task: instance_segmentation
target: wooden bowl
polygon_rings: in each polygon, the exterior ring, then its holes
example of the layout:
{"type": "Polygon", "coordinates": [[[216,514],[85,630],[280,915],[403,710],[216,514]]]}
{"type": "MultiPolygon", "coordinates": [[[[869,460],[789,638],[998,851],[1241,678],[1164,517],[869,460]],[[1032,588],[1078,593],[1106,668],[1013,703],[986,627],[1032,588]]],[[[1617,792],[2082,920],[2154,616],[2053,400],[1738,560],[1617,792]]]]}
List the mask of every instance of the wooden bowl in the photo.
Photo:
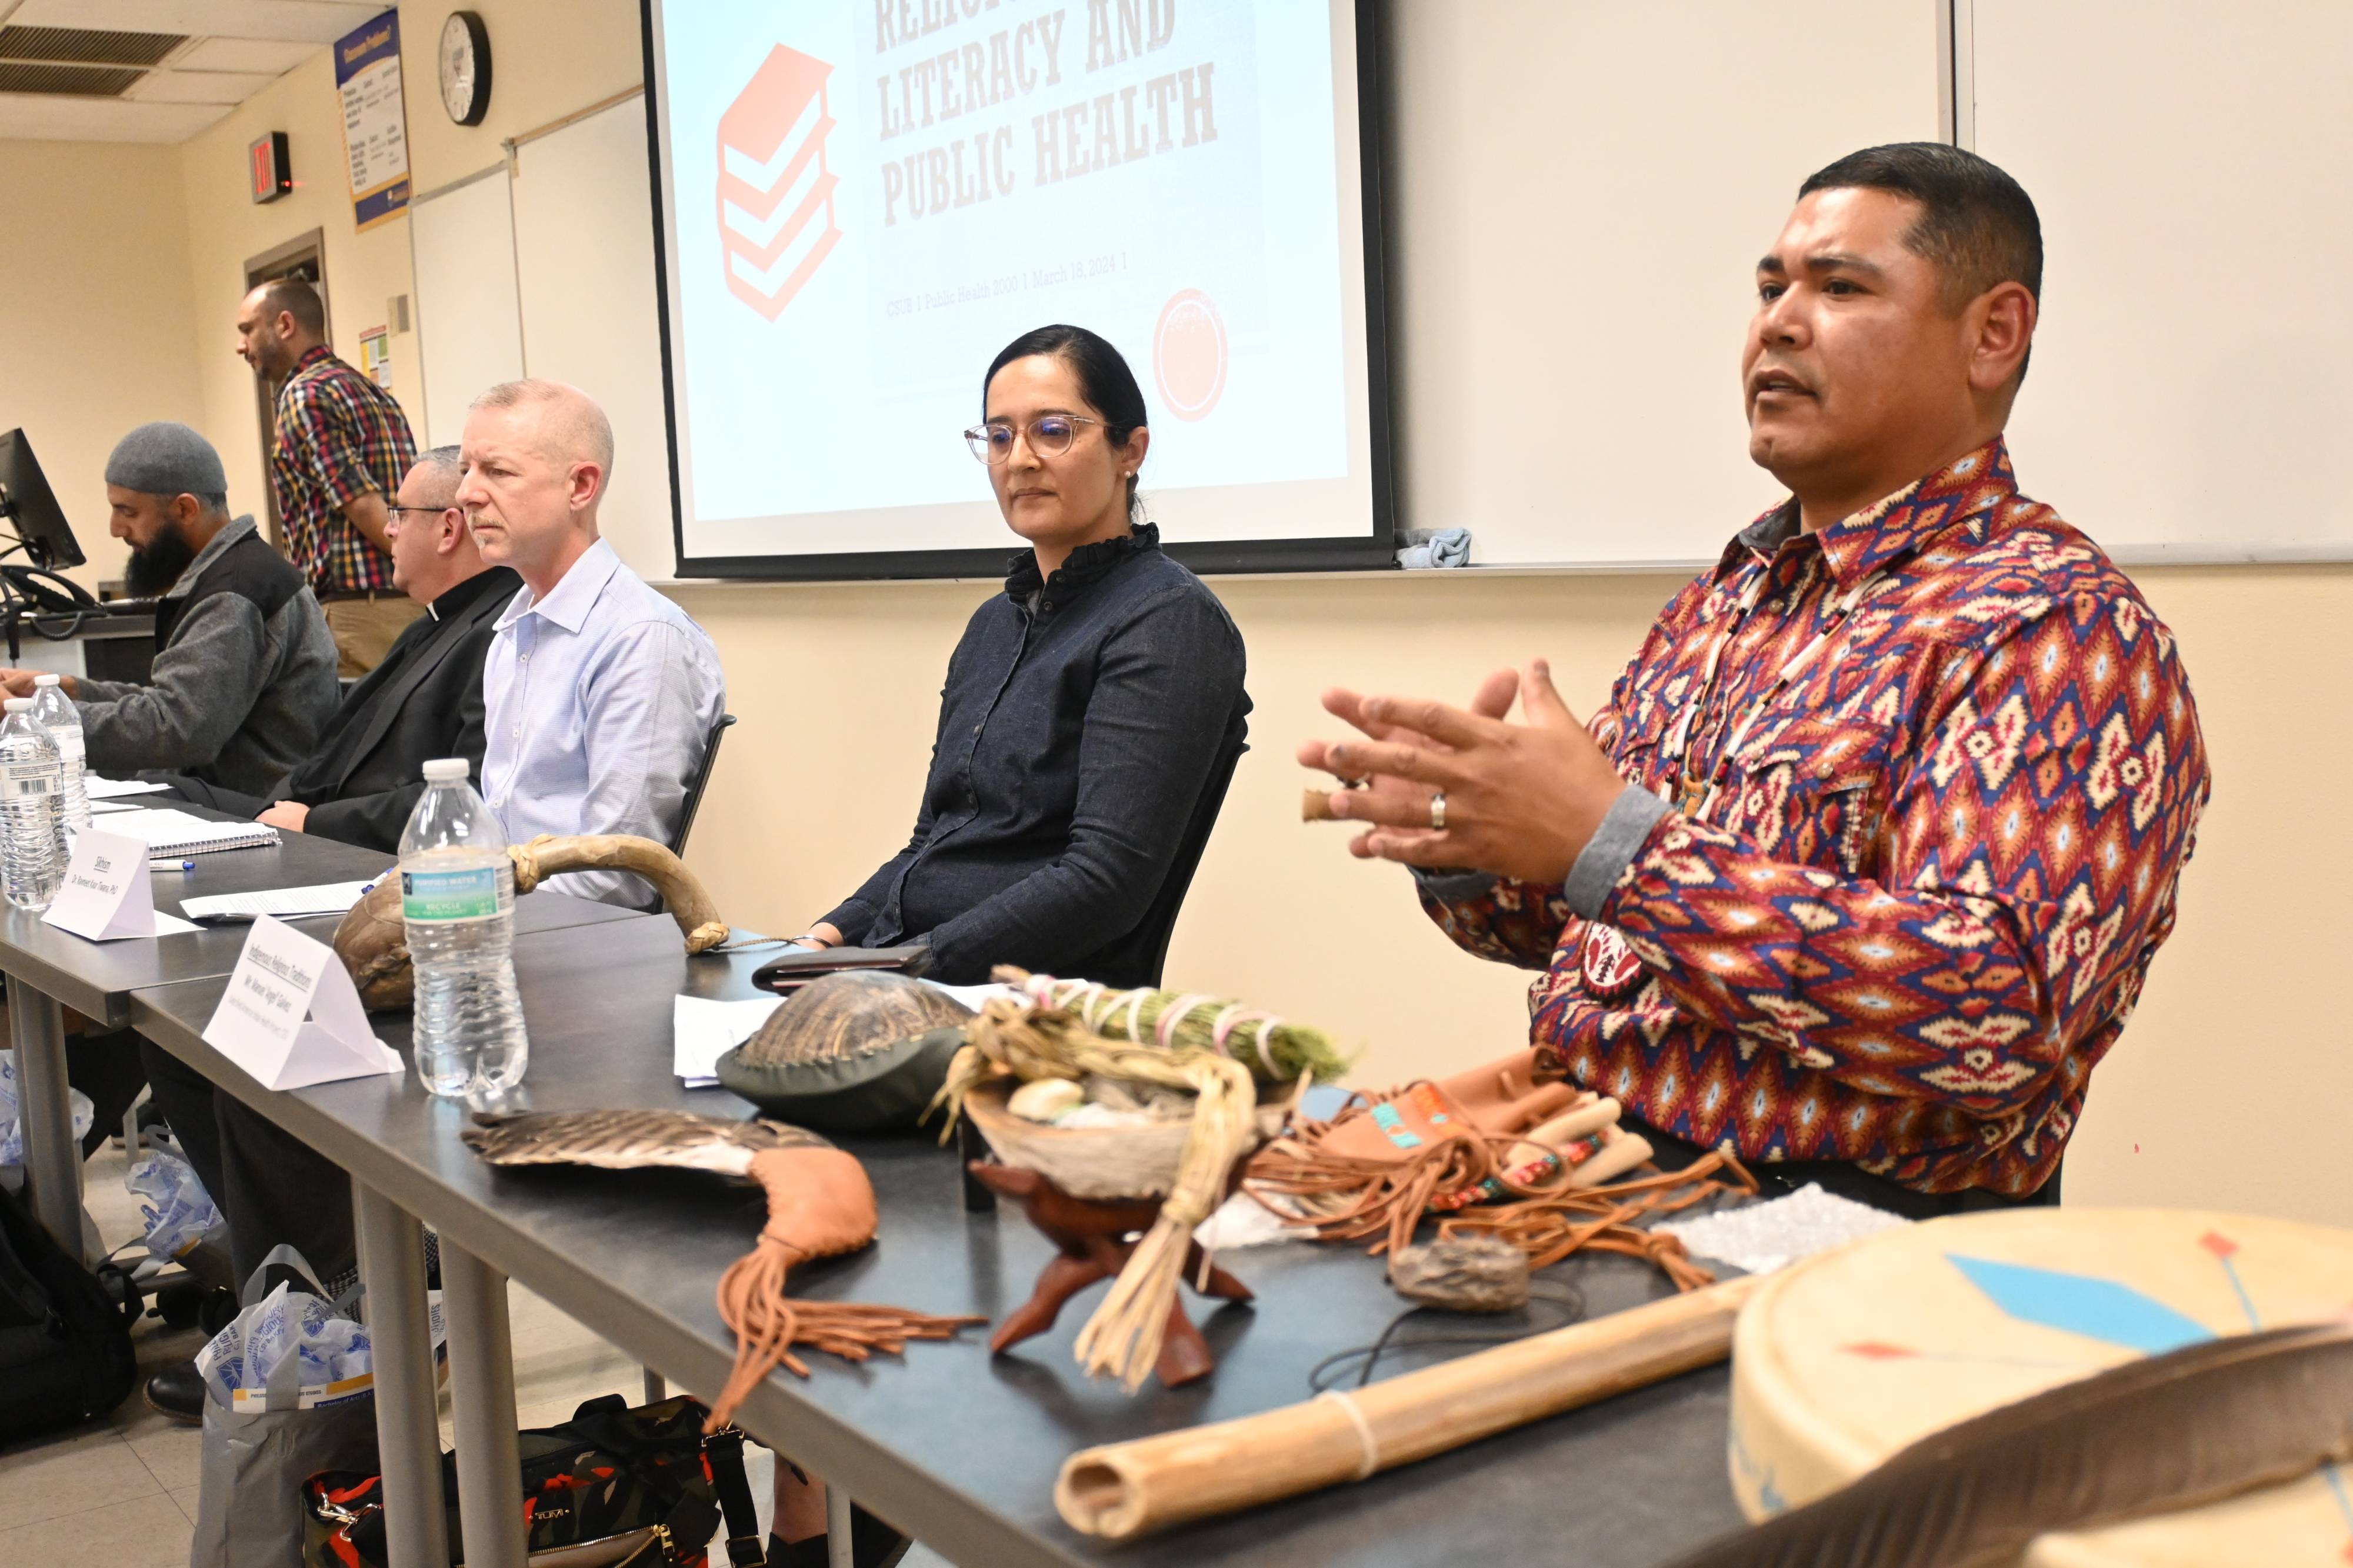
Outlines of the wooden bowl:
{"type": "MultiPolygon", "coordinates": [[[[1007,1107],[1018,1081],[1005,1078],[973,1089],[965,1099],[962,1113],[973,1121],[1003,1164],[1042,1173],[1071,1196],[1085,1199],[1163,1197],[1173,1189],[1192,1125],[1190,1119],[1111,1128],[1064,1128],[1016,1116],[1007,1107]]],[[[1255,1115],[1257,1138],[1241,1158],[1280,1131],[1284,1107],[1260,1105],[1255,1115]]]]}

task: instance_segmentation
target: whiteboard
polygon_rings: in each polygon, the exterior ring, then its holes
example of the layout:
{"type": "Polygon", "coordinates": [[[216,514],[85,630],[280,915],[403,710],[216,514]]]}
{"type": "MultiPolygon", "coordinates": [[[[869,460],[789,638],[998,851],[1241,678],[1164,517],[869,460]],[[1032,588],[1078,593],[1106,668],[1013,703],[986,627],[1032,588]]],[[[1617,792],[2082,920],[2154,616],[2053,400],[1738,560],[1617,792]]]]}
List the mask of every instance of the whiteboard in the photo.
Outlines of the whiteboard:
{"type": "Polygon", "coordinates": [[[1755,301],[1753,265],[1781,228],[1802,178],[1837,157],[1871,143],[1934,138],[1938,123],[1935,8],[1927,0],[1813,0],[1800,13],[1748,0],[1680,0],[1672,6],[1484,0],[1479,5],[1391,5],[1385,47],[1396,61],[1390,157],[1391,369],[1402,526],[1472,529],[1473,565],[1691,569],[1717,559],[1729,539],[1782,493],[1748,458],[1737,362],[1755,301]]]}
{"type": "Polygon", "coordinates": [[[674,556],[659,349],[648,137],[643,99],[635,96],[516,148],[512,189],[514,249],[520,289],[522,360],[530,375],[579,385],[603,406],[615,429],[616,460],[599,517],[600,530],[631,567],[649,577],[670,576],[674,556]]]}
{"type": "Polygon", "coordinates": [[[616,459],[599,516],[601,532],[633,568],[649,578],[669,577],[674,567],[646,127],[642,97],[634,96],[515,145],[511,158],[467,182],[431,194],[411,209],[428,445],[457,443],[472,397],[493,384],[527,376],[564,381],[580,387],[603,405],[616,431],[616,459]]]}
{"type": "Polygon", "coordinates": [[[2353,470],[2337,458],[2353,424],[2353,142],[2345,117],[2353,80],[2353,5],[2303,0],[2244,0],[2229,6],[2147,5],[2146,0],[1974,0],[1976,150],[2017,175],[2040,208],[2047,253],[2042,321],[2010,434],[2022,487],[2126,560],[2204,562],[2353,558],[2353,470]]]}
{"type": "Polygon", "coordinates": [[[524,374],[516,282],[513,222],[504,163],[430,195],[409,207],[417,321],[424,392],[427,446],[457,444],[470,401],[483,389],[524,374]]]}

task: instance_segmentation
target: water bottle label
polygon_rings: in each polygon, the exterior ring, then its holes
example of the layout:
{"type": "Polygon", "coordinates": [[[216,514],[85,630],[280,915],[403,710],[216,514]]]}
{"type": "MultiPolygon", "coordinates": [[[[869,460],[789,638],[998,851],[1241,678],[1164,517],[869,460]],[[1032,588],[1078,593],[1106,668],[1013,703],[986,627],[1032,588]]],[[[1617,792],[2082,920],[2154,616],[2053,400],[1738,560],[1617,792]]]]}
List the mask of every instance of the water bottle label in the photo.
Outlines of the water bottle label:
{"type": "Polygon", "coordinates": [[[0,768],[0,792],[10,797],[37,796],[56,793],[59,786],[58,768],[55,763],[35,762],[6,764],[0,768]]]}
{"type": "Polygon", "coordinates": [[[403,914],[407,921],[441,921],[490,918],[501,912],[498,868],[484,867],[461,870],[402,872],[403,914]]]}

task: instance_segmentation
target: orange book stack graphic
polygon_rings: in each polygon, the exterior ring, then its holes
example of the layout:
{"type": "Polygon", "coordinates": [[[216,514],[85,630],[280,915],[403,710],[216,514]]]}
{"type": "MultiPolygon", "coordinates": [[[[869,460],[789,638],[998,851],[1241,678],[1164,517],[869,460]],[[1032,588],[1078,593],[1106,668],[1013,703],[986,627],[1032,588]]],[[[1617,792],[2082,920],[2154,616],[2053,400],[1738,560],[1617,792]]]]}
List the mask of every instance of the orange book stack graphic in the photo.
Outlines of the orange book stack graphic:
{"type": "Polygon", "coordinates": [[[833,67],[780,45],[776,47],[719,122],[718,217],[727,285],[735,295],[767,320],[776,321],[842,237],[834,218],[833,194],[839,180],[825,168],[824,142],[836,124],[827,110],[826,83],[833,67]]]}

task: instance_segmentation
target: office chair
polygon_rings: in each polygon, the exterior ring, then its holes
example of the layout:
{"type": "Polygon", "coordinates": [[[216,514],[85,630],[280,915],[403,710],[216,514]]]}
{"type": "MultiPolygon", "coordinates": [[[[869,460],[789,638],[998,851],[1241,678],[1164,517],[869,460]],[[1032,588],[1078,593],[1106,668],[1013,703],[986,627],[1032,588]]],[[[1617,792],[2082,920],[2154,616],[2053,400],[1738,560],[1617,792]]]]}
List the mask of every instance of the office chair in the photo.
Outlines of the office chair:
{"type": "Polygon", "coordinates": [[[673,853],[683,858],[689,836],[698,813],[701,801],[712,773],[724,732],[738,721],[735,716],[723,712],[712,726],[707,737],[705,749],[687,790],[679,824],[670,846],[673,853]]]}

